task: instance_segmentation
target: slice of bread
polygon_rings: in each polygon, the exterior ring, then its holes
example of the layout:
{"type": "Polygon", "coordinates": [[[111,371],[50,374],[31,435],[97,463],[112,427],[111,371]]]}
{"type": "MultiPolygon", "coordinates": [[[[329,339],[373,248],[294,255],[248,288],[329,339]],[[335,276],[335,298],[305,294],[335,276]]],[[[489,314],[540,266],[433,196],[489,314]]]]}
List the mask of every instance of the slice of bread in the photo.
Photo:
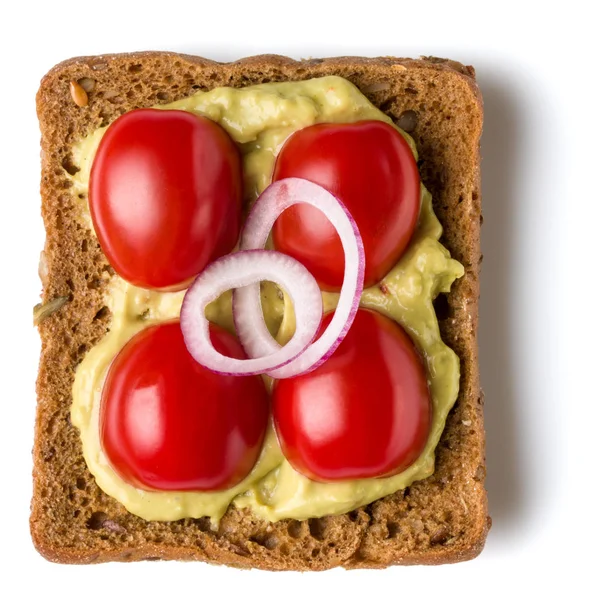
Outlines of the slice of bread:
{"type": "Polygon", "coordinates": [[[42,136],[42,210],[47,236],[40,269],[44,302],[67,296],[68,302],[39,325],[43,348],[37,385],[38,398],[34,453],[34,486],[30,527],[35,547],[50,561],[73,563],[167,559],[195,560],[274,570],[320,570],[336,567],[383,567],[394,564],[438,564],[471,559],[481,551],[490,525],[484,481],[485,474],[482,394],[479,385],[476,343],[480,261],[480,196],[479,141],[482,125],[482,101],[472,68],[442,59],[354,58],[297,61],[269,54],[224,64],[197,57],[161,52],[75,58],[59,64],[44,77],[36,101],[42,136]],[[306,79],[333,74],[345,77],[414,137],[420,154],[419,167],[423,181],[433,195],[434,207],[444,228],[443,243],[465,267],[466,275],[456,282],[449,295],[441,295],[435,303],[443,338],[461,359],[460,394],[437,449],[435,475],[351,513],[304,521],[265,522],[243,510],[229,509],[215,532],[207,519],[185,519],[175,522],[148,522],[135,516],[98,488],[84,461],[78,432],[70,422],[71,388],[77,364],[110,327],[111,315],[103,303],[106,282],[112,272],[93,233],[78,219],[76,198],[66,174],[73,171],[70,144],[129,110],[168,102],[218,86],[242,86],[263,82],[306,79]],[[70,93],[71,81],[78,81],[87,91],[88,105],[80,107],[70,93]]]}

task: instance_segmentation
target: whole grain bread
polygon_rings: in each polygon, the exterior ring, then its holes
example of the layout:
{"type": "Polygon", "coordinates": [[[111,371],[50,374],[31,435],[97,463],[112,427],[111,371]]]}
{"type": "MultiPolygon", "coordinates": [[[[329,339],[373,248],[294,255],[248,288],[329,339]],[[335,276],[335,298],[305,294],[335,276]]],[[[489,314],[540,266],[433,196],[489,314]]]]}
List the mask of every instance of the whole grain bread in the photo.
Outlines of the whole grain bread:
{"type": "Polygon", "coordinates": [[[282,56],[264,55],[224,64],[197,57],[163,52],[138,53],[77,58],[58,64],[44,77],[36,99],[42,135],[42,210],[47,236],[40,267],[44,303],[65,296],[69,301],[39,325],[42,349],[37,388],[38,399],[34,452],[34,486],[30,524],[34,545],[50,561],[73,563],[166,559],[195,560],[274,570],[321,570],[339,566],[348,568],[383,567],[394,564],[438,564],[471,559],[481,551],[490,525],[484,481],[485,475],[482,393],[479,386],[476,337],[478,313],[481,211],[480,206],[479,142],[482,125],[482,103],[473,68],[434,57],[417,60],[386,57],[373,59],[350,57],[296,61],[282,56]],[[414,137],[420,154],[419,167],[423,181],[433,195],[435,210],[444,227],[443,242],[467,270],[448,295],[440,295],[435,305],[444,341],[457,352],[461,362],[460,394],[437,450],[435,475],[349,514],[307,520],[266,523],[245,510],[229,509],[215,532],[207,519],[185,519],[175,522],[147,522],[127,512],[124,507],[99,489],[84,463],[78,431],[70,423],[71,388],[76,367],[87,351],[103,337],[110,325],[111,315],[103,300],[107,275],[113,273],[94,236],[76,217],[76,200],[66,174],[74,172],[70,144],[129,110],[167,102],[219,86],[243,86],[263,82],[306,79],[333,74],[345,77],[414,137]]]}

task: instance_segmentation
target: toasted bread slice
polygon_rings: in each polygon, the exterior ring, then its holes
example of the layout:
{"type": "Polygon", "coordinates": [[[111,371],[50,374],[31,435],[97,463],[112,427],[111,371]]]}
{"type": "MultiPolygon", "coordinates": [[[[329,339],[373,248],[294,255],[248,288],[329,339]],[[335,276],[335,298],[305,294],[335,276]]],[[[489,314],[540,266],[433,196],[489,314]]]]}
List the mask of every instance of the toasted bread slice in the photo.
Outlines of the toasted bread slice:
{"type": "Polygon", "coordinates": [[[269,54],[224,64],[197,57],[161,52],[75,58],[59,64],[44,77],[36,100],[42,135],[42,210],[47,236],[40,269],[44,303],[63,296],[69,301],[40,324],[42,351],[37,387],[38,398],[34,453],[34,486],[30,527],[36,548],[51,561],[71,563],[165,559],[198,560],[235,566],[279,570],[321,570],[339,566],[348,568],[381,567],[396,564],[439,564],[471,559],[481,551],[490,525],[484,481],[485,474],[482,394],[479,385],[476,338],[478,314],[480,251],[480,196],[479,141],[482,125],[482,103],[473,68],[442,59],[350,58],[299,61],[269,54]],[[148,522],[127,512],[124,507],[99,489],[84,462],[78,431],[70,424],[71,389],[76,368],[86,352],[100,340],[110,326],[111,314],[103,302],[106,282],[112,271],[94,236],[77,217],[77,201],[66,174],[73,171],[69,145],[131,109],[164,103],[219,86],[242,86],[263,82],[305,79],[333,74],[345,77],[414,137],[420,156],[419,167],[423,181],[433,195],[435,210],[444,228],[443,243],[465,267],[466,275],[453,284],[452,292],[437,299],[436,308],[444,341],[459,355],[461,363],[460,393],[436,452],[435,475],[351,513],[304,521],[264,522],[246,510],[229,509],[215,532],[207,519],[185,519],[175,522],[148,522]],[[70,93],[70,81],[79,81],[88,91],[88,105],[80,107],[70,93]]]}

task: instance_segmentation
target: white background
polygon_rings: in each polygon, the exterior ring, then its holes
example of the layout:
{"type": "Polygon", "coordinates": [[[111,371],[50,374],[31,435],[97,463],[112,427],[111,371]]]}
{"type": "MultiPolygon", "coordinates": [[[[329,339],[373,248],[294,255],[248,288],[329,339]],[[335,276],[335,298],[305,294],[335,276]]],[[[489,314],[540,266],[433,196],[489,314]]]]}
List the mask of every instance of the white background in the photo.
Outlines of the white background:
{"type": "Polygon", "coordinates": [[[0,318],[0,463],[0,596],[59,598],[163,598],[184,594],[190,597],[372,597],[384,595],[412,598],[518,598],[569,593],[572,598],[600,597],[593,570],[600,555],[598,478],[600,425],[598,296],[599,170],[598,20],[592,16],[592,2],[531,2],[391,1],[337,3],[313,0],[180,2],[142,3],[80,0],[76,2],[2,3],[0,10],[0,209],[0,318]],[[39,199],[39,135],[33,99],[41,76],[56,63],[70,56],[164,48],[225,60],[271,51],[296,57],[346,55],[448,56],[476,67],[485,102],[483,157],[484,254],[481,307],[480,347],[488,444],[488,486],[493,524],[484,553],[473,562],[440,567],[393,568],[379,572],[332,572],[312,574],[245,572],[199,564],[160,563],[116,564],[82,567],[49,564],[34,551],[28,530],[38,337],[31,325],[31,308],[41,291],[36,269],[44,238],[39,199]]]}

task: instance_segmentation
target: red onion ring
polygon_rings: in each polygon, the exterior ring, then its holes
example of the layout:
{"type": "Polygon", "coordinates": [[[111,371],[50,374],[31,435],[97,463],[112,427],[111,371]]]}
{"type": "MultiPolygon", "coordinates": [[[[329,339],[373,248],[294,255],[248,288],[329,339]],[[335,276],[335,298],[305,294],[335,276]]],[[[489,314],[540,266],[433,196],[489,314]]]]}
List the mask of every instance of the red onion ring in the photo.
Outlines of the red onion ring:
{"type": "MultiPolygon", "coordinates": [[[[364,281],[365,258],[362,240],[356,223],[342,202],[322,187],[307,180],[296,178],[286,178],[271,184],[260,196],[252,209],[242,232],[241,250],[262,249],[277,218],[283,211],[297,203],[307,203],[321,210],[335,228],[341,240],[345,255],[345,271],[338,304],[334,317],[320,338],[283,366],[271,369],[266,372],[274,378],[287,378],[312,371],[328,359],[346,336],[358,309],[364,281]]],[[[253,359],[261,356],[272,355],[281,347],[271,336],[265,324],[260,301],[260,288],[257,283],[235,290],[233,296],[234,320],[239,339],[247,354],[253,359]]],[[[293,298],[297,324],[303,328],[298,298],[293,298]]]]}
{"type": "MultiPolygon", "coordinates": [[[[315,279],[301,263],[289,256],[278,252],[265,250],[247,250],[224,256],[210,264],[195,280],[186,293],[181,310],[180,323],[186,347],[195,360],[210,370],[227,375],[252,375],[264,373],[285,365],[301,354],[314,338],[321,322],[323,310],[321,292],[315,279]],[[297,318],[296,331],[289,343],[282,347],[276,344],[266,328],[258,296],[258,307],[262,324],[274,345],[269,346],[272,351],[244,360],[229,358],[217,352],[210,339],[209,323],[205,315],[206,306],[227,290],[251,285],[260,291],[259,281],[271,281],[282,287],[293,300],[297,318]]],[[[252,335],[252,318],[246,318],[243,307],[237,307],[236,326],[246,337],[252,335]]]]}

